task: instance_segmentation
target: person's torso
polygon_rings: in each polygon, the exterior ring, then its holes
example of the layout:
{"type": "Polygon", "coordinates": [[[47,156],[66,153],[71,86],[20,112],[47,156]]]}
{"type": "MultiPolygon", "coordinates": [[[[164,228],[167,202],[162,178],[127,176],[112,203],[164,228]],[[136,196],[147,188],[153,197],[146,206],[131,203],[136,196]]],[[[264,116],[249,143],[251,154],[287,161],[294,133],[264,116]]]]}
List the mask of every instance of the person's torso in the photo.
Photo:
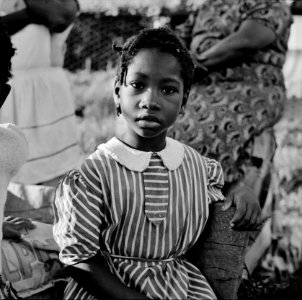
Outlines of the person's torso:
{"type": "Polygon", "coordinates": [[[184,160],[180,167],[173,171],[167,171],[168,177],[168,206],[164,220],[157,225],[151,223],[146,214],[146,209],[144,173],[130,170],[120,164],[112,158],[105,155],[100,151],[92,157],[100,187],[103,192],[105,208],[104,214],[106,222],[100,230],[107,248],[112,254],[134,257],[158,259],[181,255],[194,244],[204,227],[208,216],[207,173],[203,160],[193,149],[187,148],[184,160]]]}
{"type": "MultiPolygon", "coordinates": [[[[46,26],[35,24],[30,24],[11,36],[13,45],[16,49],[16,53],[12,59],[12,70],[24,70],[46,68],[55,66],[56,67],[61,67],[63,66],[65,51],[65,42],[70,32],[72,26],[68,27],[64,32],[52,34],[46,26]]],[[[0,0],[0,10],[3,15],[21,10],[25,8],[25,4],[23,0],[0,0]]]]}
{"type": "MultiPolygon", "coordinates": [[[[237,31],[243,21],[249,17],[256,5],[259,5],[259,1],[263,2],[263,9],[261,18],[265,18],[268,20],[271,18],[275,18],[273,10],[268,8],[268,0],[205,0],[198,11],[192,33],[191,50],[200,52],[201,53],[216,44],[221,40],[227,37],[231,34],[237,31]]],[[[287,43],[290,31],[290,25],[284,27],[284,31],[278,35],[273,43],[262,49],[254,53],[245,59],[245,63],[252,68],[257,64],[269,65],[271,67],[281,70],[284,63],[286,51],[287,51],[287,43]]],[[[280,27],[282,23],[291,23],[291,16],[287,4],[282,0],[279,0],[271,5],[279,5],[279,9],[283,11],[282,17],[278,21],[280,27]]],[[[259,6],[254,10],[260,10],[259,6]]]]}

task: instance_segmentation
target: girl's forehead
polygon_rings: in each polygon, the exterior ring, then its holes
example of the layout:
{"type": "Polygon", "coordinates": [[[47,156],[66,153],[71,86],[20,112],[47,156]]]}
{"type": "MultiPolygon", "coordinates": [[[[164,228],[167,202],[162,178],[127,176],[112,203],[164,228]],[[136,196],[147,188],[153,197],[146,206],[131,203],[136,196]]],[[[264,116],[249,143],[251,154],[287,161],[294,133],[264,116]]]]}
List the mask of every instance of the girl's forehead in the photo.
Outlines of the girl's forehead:
{"type": "Polygon", "coordinates": [[[147,60],[146,62],[149,60],[156,60],[164,58],[165,59],[175,60],[176,62],[180,64],[177,59],[172,53],[155,48],[144,48],[142,49],[141,49],[134,55],[133,60],[136,59],[136,60],[141,59],[147,60]]]}
{"type": "Polygon", "coordinates": [[[181,77],[181,64],[173,54],[161,51],[157,49],[143,49],[136,53],[136,54],[133,58],[128,67],[128,73],[137,72],[142,72],[164,74],[173,74],[177,76],[181,77]]]}

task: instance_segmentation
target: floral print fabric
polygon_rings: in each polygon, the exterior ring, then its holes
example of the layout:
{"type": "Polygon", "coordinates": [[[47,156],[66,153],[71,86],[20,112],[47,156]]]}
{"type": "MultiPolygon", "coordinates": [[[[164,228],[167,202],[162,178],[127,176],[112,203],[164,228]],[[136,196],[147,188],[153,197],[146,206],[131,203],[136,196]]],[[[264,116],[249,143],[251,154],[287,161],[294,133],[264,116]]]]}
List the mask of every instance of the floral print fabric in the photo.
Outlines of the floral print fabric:
{"type": "Polygon", "coordinates": [[[216,159],[222,164],[226,182],[232,182],[239,179],[243,173],[243,166],[249,162],[248,148],[255,135],[272,126],[280,119],[286,98],[282,67],[284,63],[290,27],[292,20],[289,8],[283,0],[204,0],[197,12],[189,16],[188,20],[177,28],[178,34],[187,44],[194,56],[198,59],[198,56],[221,40],[237,30],[245,20],[253,20],[260,23],[275,32],[276,38],[272,44],[247,56],[244,62],[211,73],[193,85],[186,108],[184,116],[179,119],[168,134],[174,138],[195,148],[203,155],[216,159]]]}

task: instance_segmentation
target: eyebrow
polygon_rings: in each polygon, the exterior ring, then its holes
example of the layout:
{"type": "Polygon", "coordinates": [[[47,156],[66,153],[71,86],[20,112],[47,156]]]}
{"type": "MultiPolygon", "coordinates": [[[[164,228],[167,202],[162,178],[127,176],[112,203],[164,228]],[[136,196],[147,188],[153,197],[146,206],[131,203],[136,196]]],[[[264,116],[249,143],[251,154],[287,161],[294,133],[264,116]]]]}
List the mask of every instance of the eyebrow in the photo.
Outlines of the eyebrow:
{"type": "MultiPolygon", "coordinates": [[[[178,84],[182,84],[181,83],[179,79],[181,77],[174,75],[176,76],[171,77],[167,77],[162,79],[163,82],[173,82],[178,84]]],[[[149,76],[144,73],[140,72],[135,72],[131,74],[134,75],[139,76],[144,78],[148,78],[149,76]]],[[[128,74],[129,76],[129,73],[128,74]]]]}

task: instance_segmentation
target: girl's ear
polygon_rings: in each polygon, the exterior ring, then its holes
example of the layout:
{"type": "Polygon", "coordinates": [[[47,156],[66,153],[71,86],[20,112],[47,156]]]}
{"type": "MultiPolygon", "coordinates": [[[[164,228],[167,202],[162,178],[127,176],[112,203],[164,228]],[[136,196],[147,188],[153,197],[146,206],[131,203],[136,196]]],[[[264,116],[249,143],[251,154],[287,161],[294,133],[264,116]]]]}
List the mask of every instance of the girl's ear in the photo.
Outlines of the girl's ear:
{"type": "Polygon", "coordinates": [[[120,87],[121,89],[120,83],[116,82],[115,81],[114,87],[113,96],[115,104],[118,105],[120,104],[120,87]]]}
{"type": "Polygon", "coordinates": [[[185,112],[185,105],[182,105],[180,109],[179,114],[181,116],[183,116],[185,112]]]}

